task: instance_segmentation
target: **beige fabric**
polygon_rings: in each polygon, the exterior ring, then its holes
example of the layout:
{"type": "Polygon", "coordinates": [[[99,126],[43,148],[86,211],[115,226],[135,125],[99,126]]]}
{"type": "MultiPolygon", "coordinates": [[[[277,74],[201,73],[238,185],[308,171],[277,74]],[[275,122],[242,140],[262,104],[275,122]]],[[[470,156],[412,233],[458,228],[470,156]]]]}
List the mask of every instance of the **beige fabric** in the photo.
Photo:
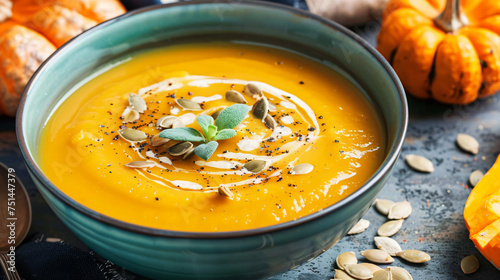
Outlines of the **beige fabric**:
{"type": "Polygon", "coordinates": [[[356,25],[363,24],[369,21],[379,19],[388,1],[389,0],[306,0],[306,1],[311,12],[330,19],[344,25],[356,25]]]}
{"type": "Polygon", "coordinates": [[[1,23],[7,20],[12,17],[12,1],[10,0],[0,0],[0,23],[1,23]]]}

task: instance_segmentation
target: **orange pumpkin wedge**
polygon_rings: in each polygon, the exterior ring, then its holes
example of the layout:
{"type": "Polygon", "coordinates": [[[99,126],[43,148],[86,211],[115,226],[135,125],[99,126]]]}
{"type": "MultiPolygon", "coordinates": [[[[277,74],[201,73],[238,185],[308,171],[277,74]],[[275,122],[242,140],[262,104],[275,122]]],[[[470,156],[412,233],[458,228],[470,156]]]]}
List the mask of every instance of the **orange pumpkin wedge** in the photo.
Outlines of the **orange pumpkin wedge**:
{"type": "Polygon", "coordinates": [[[464,209],[464,217],[466,225],[470,233],[470,237],[480,252],[500,270],[500,182],[498,179],[500,175],[500,156],[494,165],[474,188],[469,196],[464,209]]]}

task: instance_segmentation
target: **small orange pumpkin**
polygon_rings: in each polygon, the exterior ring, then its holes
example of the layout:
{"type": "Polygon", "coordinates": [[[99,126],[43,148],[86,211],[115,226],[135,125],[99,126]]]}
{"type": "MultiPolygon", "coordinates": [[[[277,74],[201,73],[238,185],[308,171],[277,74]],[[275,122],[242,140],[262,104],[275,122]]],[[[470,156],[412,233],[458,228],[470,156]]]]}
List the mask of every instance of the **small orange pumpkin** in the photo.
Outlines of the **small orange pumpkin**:
{"type": "Polygon", "coordinates": [[[481,253],[500,270],[500,179],[500,158],[499,156],[495,164],[474,188],[470,194],[464,209],[464,218],[472,240],[481,253]]]}
{"type": "Polygon", "coordinates": [[[378,50],[392,65],[409,93],[420,98],[432,98],[440,102],[451,104],[468,104],[479,98],[490,96],[500,90],[500,0],[390,0],[383,15],[383,22],[378,38],[378,50]]]}
{"type": "Polygon", "coordinates": [[[99,23],[127,12],[118,0],[0,0],[0,115],[5,114],[11,116],[15,115],[18,103],[25,86],[32,75],[44,60],[59,47],[73,37],[99,23]]]}

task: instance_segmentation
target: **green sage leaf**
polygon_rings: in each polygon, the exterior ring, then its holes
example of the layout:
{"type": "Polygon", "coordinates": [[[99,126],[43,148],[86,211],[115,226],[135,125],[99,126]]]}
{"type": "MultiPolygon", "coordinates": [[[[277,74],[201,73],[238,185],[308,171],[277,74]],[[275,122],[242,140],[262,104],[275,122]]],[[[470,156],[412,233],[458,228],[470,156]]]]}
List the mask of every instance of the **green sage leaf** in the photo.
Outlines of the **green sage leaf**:
{"type": "Polygon", "coordinates": [[[231,138],[235,136],[236,136],[237,132],[235,130],[231,129],[222,129],[224,130],[220,130],[213,138],[213,140],[223,140],[231,138]]]}
{"type": "Polygon", "coordinates": [[[210,125],[214,125],[214,120],[211,116],[205,115],[198,115],[196,119],[203,132],[203,133],[207,139],[210,139],[207,134],[208,132],[208,128],[210,125]]]}
{"type": "Polygon", "coordinates": [[[230,129],[235,128],[238,124],[242,122],[247,115],[251,107],[243,104],[236,104],[228,107],[219,113],[215,124],[219,130],[230,129]]]}
{"type": "Polygon", "coordinates": [[[194,151],[196,155],[205,160],[206,161],[211,157],[216,150],[218,146],[218,143],[215,141],[211,141],[205,144],[201,144],[196,147],[194,151]]]}
{"type": "Polygon", "coordinates": [[[205,140],[205,139],[201,133],[199,131],[192,128],[184,127],[180,127],[182,128],[177,128],[167,129],[163,130],[159,135],[159,137],[163,138],[167,138],[172,140],[181,141],[202,142],[206,141],[205,140]]]}
{"type": "Polygon", "coordinates": [[[213,137],[217,134],[218,130],[216,126],[214,125],[209,125],[208,130],[206,135],[205,135],[208,141],[212,140],[213,137]]]}

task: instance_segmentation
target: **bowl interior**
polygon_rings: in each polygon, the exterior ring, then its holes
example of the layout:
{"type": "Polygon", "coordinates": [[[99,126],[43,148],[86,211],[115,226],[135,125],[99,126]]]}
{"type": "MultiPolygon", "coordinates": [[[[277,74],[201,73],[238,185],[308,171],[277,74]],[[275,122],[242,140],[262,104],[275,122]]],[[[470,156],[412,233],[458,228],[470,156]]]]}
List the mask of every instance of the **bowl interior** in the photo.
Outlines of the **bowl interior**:
{"type": "MultiPolygon", "coordinates": [[[[405,134],[407,119],[406,101],[402,87],[394,72],[381,56],[363,40],[340,26],[298,10],[281,6],[256,2],[241,2],[235,3],[218,1],[217,3],[183,3],[145,9],[130,13],[105,23],[79,36],[58,50],[36,73],[26,88],[18,112],[17,127],[20,146],[29,167],[36,177],[41,180],[48,189],[59,197],[90,215],[92,211],[69,198],[61,192],[44,176],[37,163],[39,138],[46,122],[54,110],[72,91],[87,78],[109,67],[110,63],[132,52],[186,41],[231,39],[257,43],[264,42],[303,54],[328,66],[341,73],[362,88],[379,112],[386,127],[387,137],[387,149],[385,161],[370,181],[345,200],[355,199],[356,193],[370,187],[369,182],[378,180],[388,172],[398,157],[405,134]]],[[[341,206],[341,202],[324,211],[341,206]]]]}

